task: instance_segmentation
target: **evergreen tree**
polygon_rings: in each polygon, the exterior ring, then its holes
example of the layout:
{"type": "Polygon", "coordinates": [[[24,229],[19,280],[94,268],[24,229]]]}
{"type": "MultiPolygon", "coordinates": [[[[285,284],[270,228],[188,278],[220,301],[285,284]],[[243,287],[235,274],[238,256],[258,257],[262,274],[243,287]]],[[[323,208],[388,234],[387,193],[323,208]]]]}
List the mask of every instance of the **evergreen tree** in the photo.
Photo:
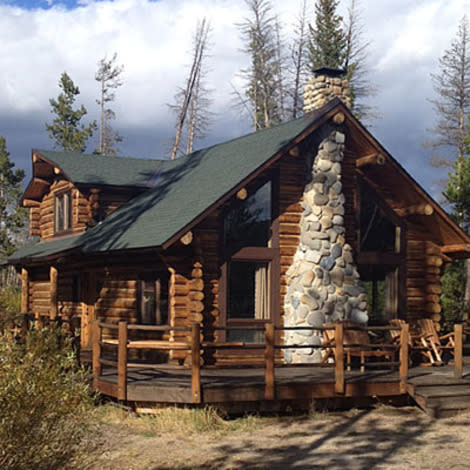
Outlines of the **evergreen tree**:
{"type": "Polygon", "coordinates": [[[9,157],[9,153],[6,148],[6,141],[4,137],[0,136],[0,260],[3,260],[14,252],[19,240],[19,236],[27,221],[27,210],[20,205],[22,190],[21,184],[25,175],[24,171],[19,169],[14,169],[14,164],[9,157]]]}
{"type": "Polygon", "coordinates": [[[115,112],[110,108],[106,106],[115,100],[115,95],[114,90],[123,84],[121,77],[124,67],[116,64],[117,53],[114,53],[113,57],[108,60],[104,57],[98,63],[98,70],[95,75],[95,79],[100,85],[100,99],[96,100],[100,108],[99,139],[99,146],[96,153],[107,155],[116,155],[118,150],[115,145],[123,140],[120,134],[111,127],[110,121],[115,119],[115,112]]]}
{"type": "Polygon", "coordinates": [[[84,152],[89,138],[93,135],[93,132],[97,127],[95,120],[87,126],[79,122],[87,112],[86,108],[82,105],[74,111],[73,107],[76,97],[80,92],[78,86],[75,86],[73,82],[66,72],[61,75],[59,86],[62,90],[57,99],[50,99],[51,111],[56,117],[51,124],[46,123],[46,129],[49,133],[50,138],[54,141],[54,147],[67,151],[84,152]]]}
{"type": "Polygon", "coordinates": [[[248,99],[249,107],[255,131],[267,127],[280,123],[282,111],[278,108],[281,102],[279,77],[281,76],[279,69],[280,65],[279,60],[280,56],[276,31],[276,18],[272,13],[272,8],[269,0],[245,0],[251,15],[239,26],[242,38],[245,44],[244,51],[250,58],[250,67],[241,71],[246,82],[245,93],[248,99]]]}
{"type": "Polygon", "coordinates": [[[310,39],[308,45],[308,56],[309,67],[312,72],[318,68],[325,67],[336,69],[342,69],[345,65],[347,39],[342,26],[343,18],[337,14],[338,0],[317,0],[315,6],[315,27],[309,24],[310,34],[310,39]]]}

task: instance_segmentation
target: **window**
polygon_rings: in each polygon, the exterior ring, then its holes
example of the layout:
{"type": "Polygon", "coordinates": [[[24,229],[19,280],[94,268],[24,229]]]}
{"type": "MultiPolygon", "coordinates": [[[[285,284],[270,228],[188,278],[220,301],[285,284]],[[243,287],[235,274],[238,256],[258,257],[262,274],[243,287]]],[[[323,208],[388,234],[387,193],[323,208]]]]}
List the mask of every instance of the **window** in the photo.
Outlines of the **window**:
{"type": "Polygon", "coordinates": [[[58,233],[67,231],[72,228],[72,202],[71,191],[55,195],[55,232],[58,233]]]}
{"type": "MultiPolygon", "coordinates": [[[[273,232],[273,206],[272,201],[273,183],[269,181],[256,188],[249,197],[242,201],[236,201],[225,215],[224,220],[224,231],[223,238],[224,242],[225,262],[222,275],[225,294],[224,312],[227,326],[235,326],[241,328],[246,326],[265,323],[273,318],[273,287],[279,282],[277,270],[278,252],[274,247],[276,241],[273,232]]],[[[258,343],[263,341],[264,331],[246,329],[228,329],[227,340],[258,343]]]]}
{"type": "Polygon", "coordinates": [[[389,219],[378,203],[376,194],[365,184],[361,184],[361,191],[360,228],[361,238],[360,243],[361,251],[376,252],[399,252],[400,228],[389,219]]]}
{"type": "Polygon", "coordinates": [[[168,277],[165,275],[145,275],[139,282],[139,311],[140,315],[139,322],[142,324],[157,325],[163,325],[168,323],[168,277]]]}

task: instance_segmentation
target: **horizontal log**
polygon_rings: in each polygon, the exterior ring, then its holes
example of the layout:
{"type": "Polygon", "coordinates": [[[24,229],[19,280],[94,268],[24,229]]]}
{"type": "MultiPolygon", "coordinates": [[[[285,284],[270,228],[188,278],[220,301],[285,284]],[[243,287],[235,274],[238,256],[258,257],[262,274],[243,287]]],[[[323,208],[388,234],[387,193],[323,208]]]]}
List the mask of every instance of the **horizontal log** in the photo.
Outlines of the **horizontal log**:
{"type": "Polygon", "coordinates": [[[394,209],[398,216],[404,217],[416,215],[424,215],[428,216],[434,214],[434,207],[430,204],[419,204],[413,205],[406,207],[394,209]]]}
{"type": "Polygon", "coordinates": [[[425,311],[431,313],[439,313],[442,311],[442,307],[440,304],[436,303],[427,303],[425,306],[425,311]]]}
{"type": "Polygon", "coordinates": [[[200,301],[204,300],[204,293],[200,291],[193,291],[189,293],[189,299],[195,301],[200,301]]]}

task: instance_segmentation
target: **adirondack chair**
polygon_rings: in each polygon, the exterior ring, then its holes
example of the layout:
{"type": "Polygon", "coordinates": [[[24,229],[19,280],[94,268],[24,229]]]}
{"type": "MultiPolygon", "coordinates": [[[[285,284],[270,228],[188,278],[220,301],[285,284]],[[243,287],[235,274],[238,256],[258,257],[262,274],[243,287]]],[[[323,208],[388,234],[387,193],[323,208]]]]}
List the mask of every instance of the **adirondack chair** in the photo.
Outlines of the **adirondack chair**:
{"type": "Polygon", "coordinates": [[[417,330],[413,337],[413,345],[420,348],[420,353],[426,361],[421,365],[441,365],[444,363],[443,358],[443,354],[447,351],[453,354],[455,345],[454,334],[450,333],[440,336],[437,332],[433,319],[426,318],[428,319],[418,319],[416,322],[417,330]]]}
{"type": "MultiPolygon", "coordinates": [[[[384,357],[392,361],[393,359],[393,351],[387,351],[376,349],[374,346],[381,343],[375,343],[371,342],[367,331],[359,329],[360,324],[353,322],[343,321],[344,331],[343,343],[346,356],[347,371],[351,371],[351,363],[352,357],[360,357],[361,372],[365,371],[365,357],[384,357]]],[[[323,343],[326,349],[322,362],[323,363],[335,353],[335,329],[328,329],[323,331],[323,343]]],[[[332,322],[323,325],[326,327],[334,328],[339,322],[332,322]]]]}

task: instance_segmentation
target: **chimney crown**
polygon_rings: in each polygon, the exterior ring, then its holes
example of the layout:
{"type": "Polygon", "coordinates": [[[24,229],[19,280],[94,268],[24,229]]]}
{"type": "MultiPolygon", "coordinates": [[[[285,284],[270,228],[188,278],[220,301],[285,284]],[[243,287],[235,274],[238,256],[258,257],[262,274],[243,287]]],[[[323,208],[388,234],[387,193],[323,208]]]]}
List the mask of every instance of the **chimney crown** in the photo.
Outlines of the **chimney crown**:
{"type": "Polygon", "coordinates": [[[350,109],[351,105],[351,99],[348,79],[344,78],[346,72],[342,70],[324,67],[314,70],[314,75],[307,83],[304,90],[304,113],[320,108],[336,97],[340,98],[350,109]]]}

